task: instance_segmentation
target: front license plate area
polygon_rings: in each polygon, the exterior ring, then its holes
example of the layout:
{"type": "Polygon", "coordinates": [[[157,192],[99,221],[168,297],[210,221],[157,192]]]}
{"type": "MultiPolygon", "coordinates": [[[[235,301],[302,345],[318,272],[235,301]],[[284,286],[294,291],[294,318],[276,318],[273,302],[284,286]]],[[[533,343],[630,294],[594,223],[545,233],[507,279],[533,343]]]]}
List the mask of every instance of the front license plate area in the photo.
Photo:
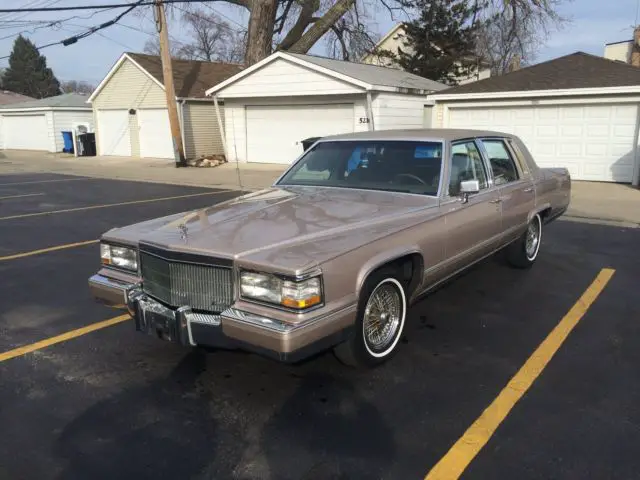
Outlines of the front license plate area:
{"type": "Polygon", "coordinates": [[[140,320],[140,329],[150,335],[172,342],[180,342],[179,338],[176,317],[174,311],[155,301],[139,300],[138,304],[140,320]]]}

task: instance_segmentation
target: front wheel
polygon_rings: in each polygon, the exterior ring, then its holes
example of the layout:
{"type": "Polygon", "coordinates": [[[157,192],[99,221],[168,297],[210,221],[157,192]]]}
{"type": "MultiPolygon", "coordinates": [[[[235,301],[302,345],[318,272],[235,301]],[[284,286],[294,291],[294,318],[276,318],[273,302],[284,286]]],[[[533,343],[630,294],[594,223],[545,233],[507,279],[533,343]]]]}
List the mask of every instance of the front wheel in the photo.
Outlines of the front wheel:
{"type": "Polygon", "coordinates": [[[372,367],[382,363],[389,359],[395,352],[404,327],[407,307],[405,287],[393,272],[380,272],[371,276],[366,282],[361,294],[358,308],[355,334],[350,340],[335,347],[334,352],[341,362],[348,365],[358,367],[372,367]]]}
{"type": "Polygon", "coordinates": [[[526,230],[521,237],[511,244],[507,250],[507,259],[510,264],[517,268],[528,268],[532,266],[538,255],[542,238],[542,221],[540,215],[536,214],[530,221],[526,230]]]}

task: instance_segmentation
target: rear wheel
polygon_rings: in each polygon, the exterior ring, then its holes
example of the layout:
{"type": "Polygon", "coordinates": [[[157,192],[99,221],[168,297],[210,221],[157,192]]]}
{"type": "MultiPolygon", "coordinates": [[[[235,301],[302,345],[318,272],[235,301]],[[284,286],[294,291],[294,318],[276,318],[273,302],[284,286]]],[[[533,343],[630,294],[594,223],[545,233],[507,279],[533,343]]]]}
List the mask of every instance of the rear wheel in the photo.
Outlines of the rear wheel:
{"type": "Polygon", "coordinates": [[[372,275],[366,282],[361,294],[358,308],[355,334],[350,340],[335,347],[334,351],[339,360],[348,365],[358,367],[372,367],[382,363],[389,359],[395,352],[404,327],[407,307],[406,300],[405,287],[394,272],[385,272],[381,271],[372,275]]]}
{"type": "Polygon", "coordinates": [[[517,268],[527,268],[531,267],[537,258],[542,240],[542,222],[540,214],[536,214],[530,221],[526,230],[521,237],[510,245],[507,250],[507,259],[511,265],[517,268]]]}

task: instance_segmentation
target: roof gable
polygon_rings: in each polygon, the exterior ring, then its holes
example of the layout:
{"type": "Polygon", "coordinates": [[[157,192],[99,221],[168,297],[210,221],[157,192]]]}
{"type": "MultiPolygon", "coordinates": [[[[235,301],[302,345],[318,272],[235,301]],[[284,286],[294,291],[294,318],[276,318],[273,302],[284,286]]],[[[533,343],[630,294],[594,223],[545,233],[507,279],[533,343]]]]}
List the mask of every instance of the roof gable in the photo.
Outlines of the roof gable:
{"type": "Polygon", "coordinates": [[[445,89],[446,85],[400,70],[372,65],[342,61],[321,57],[279,51],[237,74],[207,90],[206,94],[211,95],[217,93],[253,73],[280,59],[287,60],[317,72],[355,86],[362,90],[397,91],[421,93],[427,93],[445,89]]]}
{"type": "MultiPolygon", "coordinates": [[[[172,59],[175,92],[177,98],[206,98],[205,91],[211,84],[220,82],[234,75],[243,69],[242,65],[227,63],[172,59]]],[[[163,75],[161,58],[157,56],[130,52],[124,52],[91,95],[87,101],[91,103],[117,71],[123,62],[130,61],[163,89],[164,89],[163,75]]]]}
{"type": "Polygon", "coordinates": [[[499,76],[492,77],[438,92],[433,96],[452,96],[456,95],[519,92],[582,89],[601,89],[615,87],[640,87],[640,68],[619,62],[581,52],[575,53],[544,62],[499,76]]]}

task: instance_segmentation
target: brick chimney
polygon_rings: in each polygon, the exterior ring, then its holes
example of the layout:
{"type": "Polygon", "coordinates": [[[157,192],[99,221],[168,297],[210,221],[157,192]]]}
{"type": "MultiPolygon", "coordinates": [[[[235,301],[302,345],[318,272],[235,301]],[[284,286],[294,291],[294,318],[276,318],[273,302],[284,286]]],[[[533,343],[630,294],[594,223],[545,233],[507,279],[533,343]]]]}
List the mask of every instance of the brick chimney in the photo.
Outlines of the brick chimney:
{"type": "Polygon", "coordinates": [[[640,67],[640,26],[636,26],[634,30],[632,46],[631,51],[631,65],[638,67],[640,67]]]}

